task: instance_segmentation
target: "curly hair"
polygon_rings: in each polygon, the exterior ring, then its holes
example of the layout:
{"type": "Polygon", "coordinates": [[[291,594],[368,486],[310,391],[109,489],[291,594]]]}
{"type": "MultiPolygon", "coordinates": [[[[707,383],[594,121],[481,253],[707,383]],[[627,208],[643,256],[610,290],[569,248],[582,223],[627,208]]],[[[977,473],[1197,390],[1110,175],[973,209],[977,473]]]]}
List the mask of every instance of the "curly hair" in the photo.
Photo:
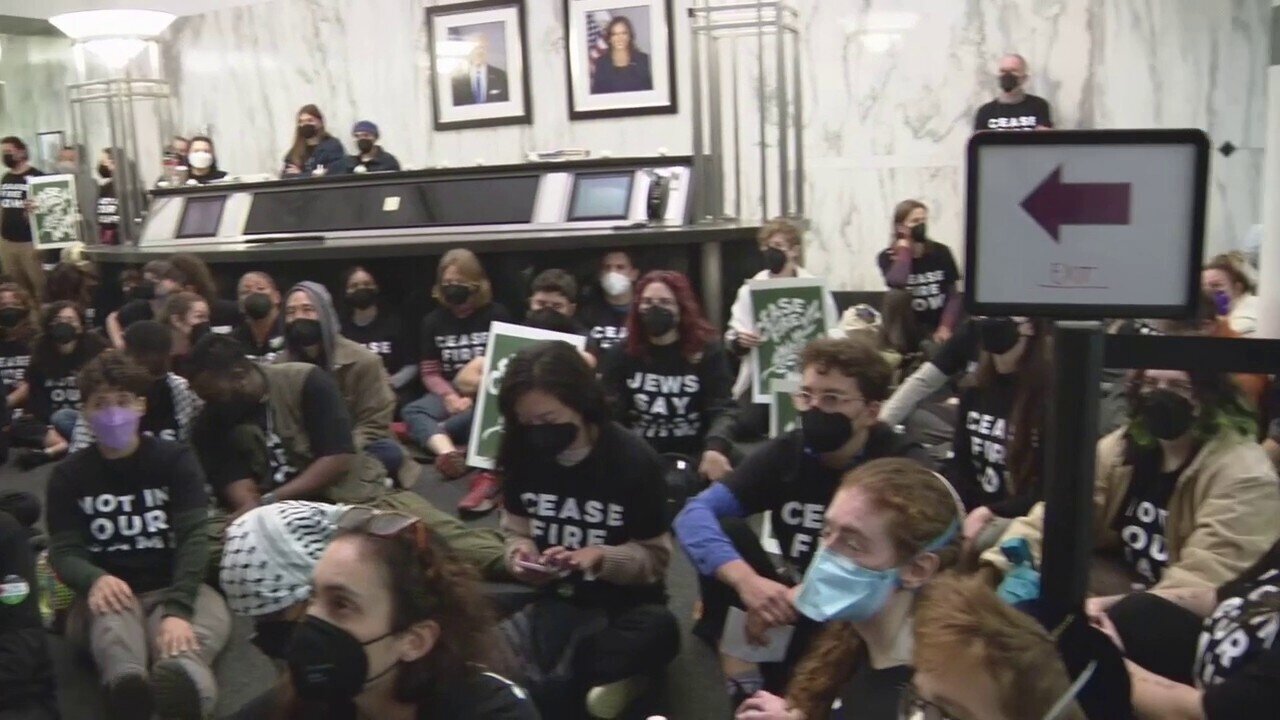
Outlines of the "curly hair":
{"type": "Polygon", "coordinates": [[[688,278],[681,272],[670,270],[654,270],[641,277],[635,286],[631,308],[626,323],[628,334],[625,347],[626,353],[634,357],[647,356],[651,345],[640,318],[640,302],[645,288],[654,283],[660,283],[668,287],[675,297],[679,309],[678,332],[681,354],[692,363],[703,353],[707,343],[718,334],[706,319],[688,278]]]}
{"type": "Polygon", "coordinates": [[[36,304],[32,302],[31,295],[19,284],[12,282],[2,282],[0,286],[0,295],[7,293],[12,293],[14,298],[27,313],[21,322],[11,328],[0,328],[0,339],[23,343],[29,343],[36,334],[38,319],[36,304]]]}
{"type": "MultiPolygon", "coordinates": [[[[899,564],[907,563],[950,530],[955,534],[945,546],[931,552],[938,557],[940,571],[954,566],[960,561],[963,539],[955,529],[963,518],[954,490],[938,475],[914,461],[903,458],[883,458],[866,463],[848,472],[843,478],[838,493],[857,491],[863,494],[873,508],[885,517],[887,530],[899,564]]],[[[807,720],[822,720],[828,716],[833,701],[842,686],[857,670],[865,655],[861,639],[851,622],[832,622],[822,629],[798,664],[787,691],[788,705],[801,711],[807,720]]]]}
{"type": "Polygon", "coordinates": [[[109,348],[87,363],[77,375],[77,384],[83,400],[88,401],[91,396],[103,389],[113,389],[125,391],[141,397],[145,395],[151,384],[152,378],[148,370],[121,351],[109,348]]]}
{"type": "Polygon", "coordinates": [[[857,337],[835,338],[820,337],[809,342],[801,352],[801,369],[813,367],[822,375],[833,371],[855,380],[866,402],[883,401],[889,397],[893,373],[892,368],[871,342],[864,338],[857,337]]]}

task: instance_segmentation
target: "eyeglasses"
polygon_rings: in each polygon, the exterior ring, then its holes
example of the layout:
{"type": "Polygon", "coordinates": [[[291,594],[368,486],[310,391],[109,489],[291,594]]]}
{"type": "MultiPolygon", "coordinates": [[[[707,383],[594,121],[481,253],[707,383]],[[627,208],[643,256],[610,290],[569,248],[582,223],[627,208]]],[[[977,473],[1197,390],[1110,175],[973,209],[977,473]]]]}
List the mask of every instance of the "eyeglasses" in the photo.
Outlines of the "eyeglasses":
{"type": "MultiPolygon", "coordinates": [[[[959,720],[937,705],[919,696],[918,692],[913,685],[908,684],[904,690],[899,705],[898,720],[959,720]]],[[[1059,720],[1070,706],[1085,684],[1089,681],[1097,666],[1097,661],[1090,661],[1083,671],[1043,716],[1042,720],[1059,720]]]]}
{"type": "Polygon", "coordinates": [[[1179,394],[1190,397],[1194,395],[1194,387],[1189,381],[1183,380],[1176,380],[1164,381],[1149,377],[1144,377],[1140,385],[1140,389],[1144,392],[1152,392],[1161,389],[1167,389],[1179,394]]]}
{"type": "Polygon", "coordinates": [[[385,538],[399,538],[408,528],[413,528],[414,532],[412,539],[416,548],[420,550],[425,549],[429,540],[429,531],[420,518],[400,512],[376,510],[365,506],[354,506],[343,512],[338,518],[335,524],[339,530],[351,532],[362,532],[385,538]]]}
{"type": "Polygon", "coordinates": [[[793,404],[798,411],[803,412],[816,407],[821,410],[828,412],[834,411],[849,403],[857,401],[865,402],[864,398],[831,392],[818,394],[814,394],[807,391],[799,391],[792,394],[793,404]]]}

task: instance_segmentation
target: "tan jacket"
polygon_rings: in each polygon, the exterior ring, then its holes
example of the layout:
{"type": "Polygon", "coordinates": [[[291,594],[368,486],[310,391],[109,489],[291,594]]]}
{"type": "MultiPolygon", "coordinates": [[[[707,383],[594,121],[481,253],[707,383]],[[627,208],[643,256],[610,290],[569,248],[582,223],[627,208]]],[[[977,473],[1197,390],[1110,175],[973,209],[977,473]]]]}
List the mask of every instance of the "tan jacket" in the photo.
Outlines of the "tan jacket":
{"type": "MultiPolygon", "coordinates": [[[[395,412],[396,398],[391,389],[384,365],[378,356],[363,346],[338,334],[334,339],[333,364],[332,370],[352,420],[354,441],[358,450],[365,448],[371,441],[391,437],[390,426],[395,412]]],[[[275,359],[276,364],[296,361],[289,352],[281,352],[275,359]]]]}
{"type": "MultiPolygon", "coordinates": [[[[1216,587],[1240,575],[1280,538],[1280,479],[1259,444],[1237,436],[1217,436],[1201,449],[1178,479],[1169,501],[1165,532],[1169,558],[1157,588],[1180,587],[1216,587]]],[[[1118,548],[1121,539],[1112,526],[1123,505],[1133,475],[1133,467],[1125,464],[1126,428],[1119,429],[1097,443],[1093,525],[1096,549],[1118,548]]],[[[1041,555],[1044,504],[1038,502],[1029,515],[1015,520],[1000,540],[1016,537],[1028,538],[1038,563],[1041,555]]],[[[1010,567],[997,546],[983,552],[982,561],[1005,571],[1010,567]]]]}

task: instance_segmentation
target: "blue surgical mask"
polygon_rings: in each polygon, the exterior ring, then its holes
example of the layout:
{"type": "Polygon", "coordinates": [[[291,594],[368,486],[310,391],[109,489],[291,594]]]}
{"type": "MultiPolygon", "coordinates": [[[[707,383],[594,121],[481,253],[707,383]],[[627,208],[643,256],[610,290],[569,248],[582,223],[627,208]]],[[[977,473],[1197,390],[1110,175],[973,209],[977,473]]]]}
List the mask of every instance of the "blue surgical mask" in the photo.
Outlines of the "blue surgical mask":
{"type": "MultiPolygon", "coordinates": [[[[837,621],[861,622],[873,617],[883,608],[900,584],[900,566],[884,570],[874,570],[862,567],[853,560],[831,550],[824,544],[816,553],[805,575],[801,591],[796,600],[796,608],[804,615],[818,622],[837,621]]],[[[959,522],[953,522],[942,535],[924,548],[922,552],[932,552],[948,544],[959,530],[959,522]]]]}

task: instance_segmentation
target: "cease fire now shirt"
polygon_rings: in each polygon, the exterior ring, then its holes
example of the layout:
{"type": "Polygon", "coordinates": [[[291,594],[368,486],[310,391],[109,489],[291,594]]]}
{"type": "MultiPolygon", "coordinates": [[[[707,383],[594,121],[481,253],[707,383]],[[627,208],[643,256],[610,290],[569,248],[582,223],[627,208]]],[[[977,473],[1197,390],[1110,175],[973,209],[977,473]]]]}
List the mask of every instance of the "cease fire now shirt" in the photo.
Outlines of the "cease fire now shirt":
{"type": "Polygon", "coordinates": [[[1002,131],[1006,130],[1025,131],[1034,130],[1038,127],[1053,128],[1050,106],[1046,100],[1037,96],[1028,94],[1018,103],[1004,103],[995,98],[979,108],[975,120],[975,131],[984,131],[989,130],[1002,131]]]}
{"type": "Polygon", "coordinates": [[[21,173],[6,172],[0,180],[0,238],[16,242],[32,242],[32,235],[26,205],[29,195],[28,178],[44,175],[33,167],[21,173]]]}
{"type": "Polygon", "coordinates": [[[5,394],[12,392],[20,384],[25,381],[27,370],[30,364],[30,347],[28,343],[10,340],[0,340],[0,384],[5,394]]]}
{"type": "Polygon", "coordinates": [[[953,457],[948,466],[947,474],[969,511],[987,505],[997,516],[1006,518],[1024,516],[1039,498],[1038,482],[1032,487],[1021,489],[1018,495],[1013,495],[1010,480],[1008,455],[1015,430],[1010,422],[1016,393],[1015,376],[997,374],[991,386],[969,388],[961,395],[957,423],[953,439],[953,457]]]}
{"type": "MultiPolygon", "coordinates": [[[[912,308],[914,316],[921,327],[931,330],[938,326],[949,296],[955,291],[955,285],[960,279],[960,274],[950,249],[941,243],[929,240],[922,256],[918,258],[913,257],[905,288],[912,295],[912,308]]],[[[883,273],[887,274],[894,261],[893,247],[882,252],[879,257],[879,264],[883,273]]]]}
{"type": "Polygon", "coordinates": [[[352,341],[358,343],[379,356],[388,374],[393,375],[406,365],[412,363],[411,355],[404,343],[402,323],[395,315],[380,310],[373,320],[365,325],[357,325],[350,315],[344,316],[341,322],[342,335],[352,341]]]}
{"type": "Polygon", "coordinates": [[[577,319],[586,326],[590,350],[593,346],[598,357],[616,345],[626,340],[627,336],[626,320],[631,306],[613,306],[602,300],[596,299],[580,307],[576,315],[577,319]]]}
{"type": "Polygon", "coordinates": [[[442,368],[442,377],[451,381],[460,369],[473,359],[484,355],[487,346],[489,325],[493,322],[512,322],[509,312],[499,303],[490,303],[464,318],[458,318],[446,307],[438,307],[424,318],[421,325],[420,336],[422,345],[419,356],[420,361],[439,361],[442,368]]]}

